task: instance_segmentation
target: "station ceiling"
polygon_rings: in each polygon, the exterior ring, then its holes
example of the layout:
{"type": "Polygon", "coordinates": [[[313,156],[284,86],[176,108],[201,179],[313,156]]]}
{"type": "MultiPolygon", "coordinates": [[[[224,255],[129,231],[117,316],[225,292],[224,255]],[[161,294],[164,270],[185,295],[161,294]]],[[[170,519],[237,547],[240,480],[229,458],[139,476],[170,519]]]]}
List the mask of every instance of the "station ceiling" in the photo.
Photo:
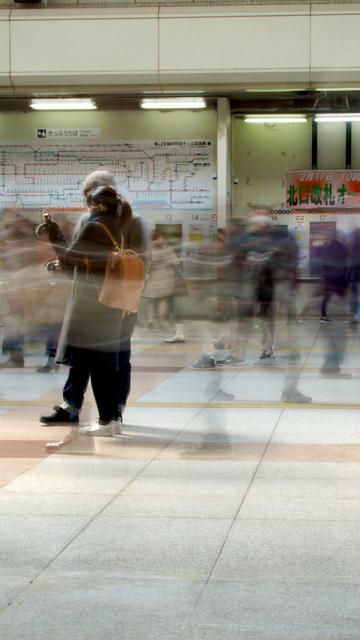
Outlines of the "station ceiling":
{"type": "MultiPolygon", "coordinates": [[[[262,91],[258,89],[238,90],[232,88],[227,92],[223,90],[218,93],[214,91],[208,92],[204,91],[203,95],[207,98],[208,108],[216,108],[216,97],[228,97],[230,100],[232,112],[239,115],[249,113],[304,113],[310,115],[317,113],[331,113],[360,112],[360,91],[350,90],[327,91],[326,89],[322,90],[275,90],[267,89],[262,91]]],[[[94,92],[87,92],[84,96],[93,98],[97,105],[98,109],[103,111],[114,110],[119,111],[139,108],[139,102],[144,93],[134,95],[98,94],[94,92]]],[[[0,112],[30,112],[30,98],[36,96],[33,91],[30,96],[8,97],[4,96],[0,97],[0,112]]],[[[181,95],[185,95],[183,90],[180,94],[175,92],[166,92],[166,97],[181,95]]],[[[159,92],[147,92],[145,97],[160,96],[159,92]]],[[[47,97],[56,97],[55,92],[49,93],[47,97]]],[[[76,92],[76,98],[82,95],[76,92]]],[[[41,97],[46,97],[42,91],[41,97]]],[[[188,96],[192,95],[189,89],[188,96]]]]}

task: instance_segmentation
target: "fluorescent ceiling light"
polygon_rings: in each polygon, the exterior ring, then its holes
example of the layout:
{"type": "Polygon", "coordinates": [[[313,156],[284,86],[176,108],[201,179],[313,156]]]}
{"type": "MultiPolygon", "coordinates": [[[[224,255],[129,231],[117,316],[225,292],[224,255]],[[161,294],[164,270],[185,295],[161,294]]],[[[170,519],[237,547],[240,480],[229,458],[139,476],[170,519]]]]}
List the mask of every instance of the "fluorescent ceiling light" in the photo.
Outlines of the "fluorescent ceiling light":
{"type": "Polygon", "coordinates": [[[48,98],[44,99],[33,99],[30,104],[31,108],[37,110],[92,110],[97,109],[97,107],[93,100],[89,98],[48,98]]]}
{"type": "Polygon", "coordinates": [[[320,123],[333,122],[360,122],[360,113],[348,113],[346,114],[319,114],[315,116],[315,121],[320,123]]]}
{"type": "Polygon", "coordinates": [[[322,88],[315,88],[315,91],[320,92],[349,92],[360,91],[360,87],[324,87],[322,88]]]}
{"type": "Polygon", "coordinates": [[[206,108],[206,102],[204,98],[196,97],[182,97],[180,98],[153,98],[145,99],[141,100],[140,107],[144,109],[199,109],[206,108]]]}
{"type": "Polygon", "coordinates": [[[288,93],[302,91],[306,90],[305,87],[301,87],[297,88],[268,88],[260,89],[262,88],[248,89],[243,90],[248,93],[288,93]]]}
{"type": "Polygon", "coordinates": [[[280,114],[276,115],[246,115],[244,121],[246,123],[256,124],[271,123],[303,123],[307,122],[307,118],[303,115],[280,114]]]}

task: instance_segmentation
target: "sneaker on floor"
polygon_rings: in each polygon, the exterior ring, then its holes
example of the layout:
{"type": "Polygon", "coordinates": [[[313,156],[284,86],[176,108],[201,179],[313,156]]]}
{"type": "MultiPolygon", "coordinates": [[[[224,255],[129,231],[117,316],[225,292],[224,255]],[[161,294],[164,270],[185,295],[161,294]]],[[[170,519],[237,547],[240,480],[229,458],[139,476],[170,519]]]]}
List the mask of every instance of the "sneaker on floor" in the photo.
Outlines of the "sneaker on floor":
{"type": "Polygon", "coordinates": [[[260,359],[265,359],[273,357],[273,350],[271,349],[264,349],[261,354],[260,357],[260,359]]]}
{"type": "Polygon", "coordinates": [[[281,397],[282,402],[295,403],[310,403],[312,402],[312,398],[303,394],[297,390],[293,390],[289,395],[284,392],[281,397]]]}
{"type": "Polygon", "coordinates": [[[40,422],[45,425],[50,426],[73,425],[77,425],[79,422],[79,416],[71,413],[65,409],[59,406],[55,406],[53,412],[49,415],[40,417],[40,422]]]}
{"type": "Polygon", "coordinates": [[[115,422],[115,430],[114,435],[121,435],[122,431],[122,421],[118,420],[117,420],[113,422],[115,422]]]}
{"type": "Polygon", "coordinates": [[[0,368],[24,368],[24,358],[21,356],[16,356],[14,355],[9,357],[6,361],[0,364],[0,368]]]}
{"type": "Polygon", "coordinates": [[[335,378],[346,379],[352,378],[352,374],[348,373],[342,372],[340,368],[323,368],[321,369],[320,370],[320,375],[323,377],[335,378]]]}
{"type": "Polygon", "coordinates": [[[214,399],[216,403],[216,401],[231,401],[235,399],[235,398],[234,394],[231,394],[223,390],[220,390],[214,399]]]}
{"type": "Polygon", "coordinates": [[[60,367],[61,366],[54,361],[49,361],[43,366],[41,366],[37,368],[37,372],[40,373],[46,373],[57,372],[59,369],[60,367]]]}
{"type": "Polygon", "coordinates": [[[85,426],[81,427],[79,431],[81,435],[84,435],[94,437],[112,437],[121,433],[121,424],[119,420],[112,420],[108,422],[104,423],[99,420],[94,424],[89,426],[85,426]]]}
{"type": "Polygon", "coordinates": [[[240,366],[244,364],[244,360],[231,354],[229,354],[225,359],[219,360],[216,361],[216,365],[225,366],[240,366]]]}
{"type": "Polygon", "coordinates": [[[169,344],[184,343],[185,341],[185,339],[183,335],[175,335],[173,336],[165,339],[164,342],[169,344]]]}
{"type": "Polygon", "coordinates": [[[327,316],[325,315],[320,317],[320,322],[323,323],[330,323],[333,321],[327,316]]]}
{"type": "Polygon", "coordinates": [[[114,419],[115,433],[115,435],[121,435],[122,431],[123,419],[122,411],[121,411],[116,419],[114,419]]]}
{"type": "Polygon", "coordinates": [[[214,358],[209,356],[202,356],[202,357],[198,359],[198,360],[191,364],[191,368],[198,369],[214,369],[216,365],[215,362],[214,358]]]}

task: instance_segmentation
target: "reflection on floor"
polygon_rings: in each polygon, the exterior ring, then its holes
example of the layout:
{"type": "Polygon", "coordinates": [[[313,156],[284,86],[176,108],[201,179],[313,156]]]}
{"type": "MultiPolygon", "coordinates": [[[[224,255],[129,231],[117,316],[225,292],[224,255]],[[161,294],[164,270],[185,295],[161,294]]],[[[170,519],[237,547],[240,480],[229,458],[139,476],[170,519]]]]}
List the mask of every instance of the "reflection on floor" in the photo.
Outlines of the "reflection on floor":
{"type": "MultiPolygon", "coordinates": [[[[259,361],[256,339],[247,344],[245,365],[196,371],[189,366],[199,355],[200,344],[164,345],[160,335],[138,331],[134,346],[133,390],[126,413],[123,436],[113,438],[80,438],[77,428],[40,426],[37,418],[59,401],[66,371],[38,375],[35,369],[42,357],[35,352],[26,357],[26,368],[0,370],[0,565],[0,630],[6,640],[113,640],[358,640],[360,633],[359,599],[360,481],[360,367],[358,331],[338,322],[347,352],[315,323],[296,326],[296,354],[280,342],[274,359],[259,361]],[[318,373],[333,351],[349,378],[328,370],[318,373]],[[312,403],[296,402],[294,391],[312,398],[312,403]]],[[[90,394],[82,415],[82,423],[97,418],[90,394]]]]}

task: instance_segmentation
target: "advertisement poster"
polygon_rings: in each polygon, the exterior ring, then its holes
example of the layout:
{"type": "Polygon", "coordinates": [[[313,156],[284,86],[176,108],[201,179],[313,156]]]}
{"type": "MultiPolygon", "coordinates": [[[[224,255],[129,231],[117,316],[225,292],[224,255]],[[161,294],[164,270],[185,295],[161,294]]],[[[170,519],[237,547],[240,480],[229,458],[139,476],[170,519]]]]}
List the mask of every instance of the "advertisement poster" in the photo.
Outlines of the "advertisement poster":
{"type": "Polygon", "coordinates": [[[331,208],[360,209],[360,171],[344,170],[335,170],[333,171],[300,171],[290,172],[286,174],[286,206],[290,209],[309,209],[314,210],[324,208],[331,208]]]}

